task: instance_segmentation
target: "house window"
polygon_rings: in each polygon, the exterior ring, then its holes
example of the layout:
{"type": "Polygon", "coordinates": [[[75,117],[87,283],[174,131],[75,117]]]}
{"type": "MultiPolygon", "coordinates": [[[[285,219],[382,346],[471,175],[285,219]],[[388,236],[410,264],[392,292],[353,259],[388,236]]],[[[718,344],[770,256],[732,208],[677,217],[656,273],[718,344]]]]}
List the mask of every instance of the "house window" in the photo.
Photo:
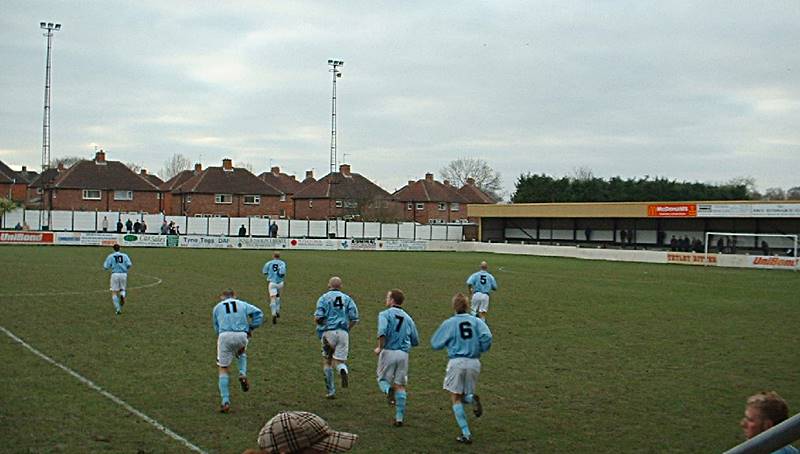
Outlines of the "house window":
{"type": "Polygon", "coordinates": [[[439,202],[438,205],[438,210],[441,211],[446,211],[446,203],[444,202],[439,202]]]}
{"type": "Polygon", "coordinates": [[[100,190],[88,189],[84,189],[82,192],[82,198],[85,200],[101,200],[101,192],[100,190]]]}
{"type": "Polygon", "coordinates": [[[425,204],[423,203],[417,203],[416,206],[416,210],[424,210],[425,206],[425,204]]]}
{"type": "Polygon", "coordinates": [[[191,203],[192,199],[192,198],[191,194],[189,194],[185,196],[185,199],[187,203],[191,203]]]}
{"type": "Polygon", "coordinates": [[[343,202],[340,200],[336,200],[335,204],[336,208],[342,208],[343,206],[343,202]]]}
{"type": "Polygon", "coordinates": [[[407,210],[412,210],[413,208],[413,204],[412,202],[408,202],[407,205],[407,210]]]}
{"type": "Polygon", "coordinates": [[[244,204],[249,205],[259,205],[260,203],[260,196],[258,195],[245,195],[244,198],[244,204]]]}
{"type": "Polygon", "coordinates": [[[349,201],[344,201],[344,204],[345,208],[356,208],[358,207],[358,203],[354,201],[351,201],[347,200],[349,201]]]}
{"type": "Polygon", "coordinates": [[[451,203],[451,211],[459,211],[460,208],[459,203],[451,203]]]}
{"type": "Polygon", "coordinates": [[[232,194],[215,194],[215,203],[218,204],[231,204],[232,202],[232,194]]]}
{"type": "Polygon", "coordinates": [[[286,194],[281,194],[280,199],[281,202],[285,202],[287,199],[287,198],[286,194]]]}
{"type": "Polygon", "coordinates": [[[126,201],[133,200],[133,191],[121,190],[115,190],[114,193],[114,200],[121,201],[126,201]]]}
{"type": "Polygon", "coordinates": [[[309,208],[313,208],[313,200],[309,200],[308,205],[309,208]]]}

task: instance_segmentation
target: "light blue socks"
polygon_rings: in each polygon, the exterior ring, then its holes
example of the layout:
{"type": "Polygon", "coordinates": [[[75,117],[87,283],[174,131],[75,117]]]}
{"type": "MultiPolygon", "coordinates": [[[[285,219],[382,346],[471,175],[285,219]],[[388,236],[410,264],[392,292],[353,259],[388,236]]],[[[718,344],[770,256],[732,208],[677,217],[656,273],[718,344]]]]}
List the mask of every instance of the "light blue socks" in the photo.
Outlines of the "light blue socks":
{"type": "Polygon", "coordinates": [[[277,314],[277,299],[276,302],[271,302],[270,305],[271,315],[274,316],[277,314]]]}
{"type": "Polygon", "coordinates": [[[324,368],[325,382],[326,387],[327,395],[330,396],[335,394],[335,387],[333,369],[329,367],[324,368]]]}
{"type": "Polygon", "coordinates": [[[239,375],[245,377],[246,377],[247,373],[247,355],[246,353],[242,353],[239,357],[238,359],[239,375]]]}
{"type": "Polygon", "coordinates": [[[114,305],[116,313],[118,314],[121,313],[121,307],[119,303],[119,299],[118,295],[114,294],[116,295],[112,295],[112,301],[114,305]]]}
{"type": "Polygon", "coordinates": [[[382,380],[378,380],[378,385],[380,389],[383,394],[388,394],[389,390],[391,386],[388,381],[382,380]]]}
{"type": "Polygon", "coordinates": [[[218,382],[219,389],[223,405],[230,402],[229,389],[229,378],[228,374],[220,374],[218,382]]]}
{"type": "Polygon", "coordinates": [[[464,411],[463,404],[458,403],[451,406],[456,419],[458,425],[461,430],[464,437],[471,437],[468,425],[466,416],[464,411]]]}
{"type": "Polygon", "coordinates": [[[474,394],[467,394],[462,398],[462,402],[466,404],[472,404],[474,400],[473,399],[474,394]]]}
{"type": "MultiPolygon", "coordinates": [[[[396,391],[395,395],[396,405],[396,411],[395,420],[402,422],[404,419],[407,395],[406,391],[396,391]]],[[[463,413],[463,406],[462,408],[462,415],[463,413]]],[[[465,422],[466,425],[466,419],[465,422]]]]}

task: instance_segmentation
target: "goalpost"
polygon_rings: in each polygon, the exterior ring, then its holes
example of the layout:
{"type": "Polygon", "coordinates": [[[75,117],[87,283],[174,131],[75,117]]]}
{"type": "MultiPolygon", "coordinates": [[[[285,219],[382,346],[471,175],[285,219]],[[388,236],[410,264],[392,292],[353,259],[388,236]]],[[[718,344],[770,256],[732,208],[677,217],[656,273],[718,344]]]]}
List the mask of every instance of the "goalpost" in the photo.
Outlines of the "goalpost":
{"type": "Polygon", "coordinates": [[[729,232],[705,232],[704,256],[707,263],[709,253],[725,253],[729,254],[744,253],[752,255],[777,256],[798,258],[798,234],[737,233],[729,232]],[[752,241],[741,241],[745,238],[752,238],[752,241]]]}

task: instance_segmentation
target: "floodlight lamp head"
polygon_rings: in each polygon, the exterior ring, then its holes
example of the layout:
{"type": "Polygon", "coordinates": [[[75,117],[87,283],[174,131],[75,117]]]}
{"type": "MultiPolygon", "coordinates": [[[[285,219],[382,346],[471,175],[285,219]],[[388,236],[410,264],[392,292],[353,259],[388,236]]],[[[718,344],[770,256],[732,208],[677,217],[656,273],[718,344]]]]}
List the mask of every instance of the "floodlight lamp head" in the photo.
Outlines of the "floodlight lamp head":
{"type": "Polygon", "coordinates": [[[45,27],[46,29],[46,22],[40,22],[40,28],[44,29],[45,27]]]}
{"type": "Polygon", "coordinates": [[[334,61],[330,59],[329,58],[328,63],[329,65],[334,63],[334,61]]]}
{"type": "Polygon", "coordinates": [[[60,30],[61,26],[61,24],[55,24],[55,29],[56,31],[60,30]]]}
{"type": "Polygon", "coordinates": [[[54,24],[52,22],[48,22],[47,24],[47,28],[52,28],[54,24]]]}

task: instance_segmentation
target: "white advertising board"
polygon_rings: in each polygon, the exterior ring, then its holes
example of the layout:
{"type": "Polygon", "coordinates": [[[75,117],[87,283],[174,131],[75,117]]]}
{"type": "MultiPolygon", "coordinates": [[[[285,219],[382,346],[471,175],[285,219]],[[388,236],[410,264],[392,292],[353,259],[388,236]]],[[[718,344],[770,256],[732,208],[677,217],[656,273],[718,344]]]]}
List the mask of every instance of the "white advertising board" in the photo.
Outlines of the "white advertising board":
{"type": "Polygon", "coordinates": [[[339,240],[331,239],[290,239],[288,241],[289,249],[321,250],[335,250],[339,249],[339,240]]]}
{"type": "Polygon", "coordinates": [[[781,217],[800,217],[800,204],[797,203],[793,204],[697,204],[697,217],[765,217],[770,218],[781,217]]]}

